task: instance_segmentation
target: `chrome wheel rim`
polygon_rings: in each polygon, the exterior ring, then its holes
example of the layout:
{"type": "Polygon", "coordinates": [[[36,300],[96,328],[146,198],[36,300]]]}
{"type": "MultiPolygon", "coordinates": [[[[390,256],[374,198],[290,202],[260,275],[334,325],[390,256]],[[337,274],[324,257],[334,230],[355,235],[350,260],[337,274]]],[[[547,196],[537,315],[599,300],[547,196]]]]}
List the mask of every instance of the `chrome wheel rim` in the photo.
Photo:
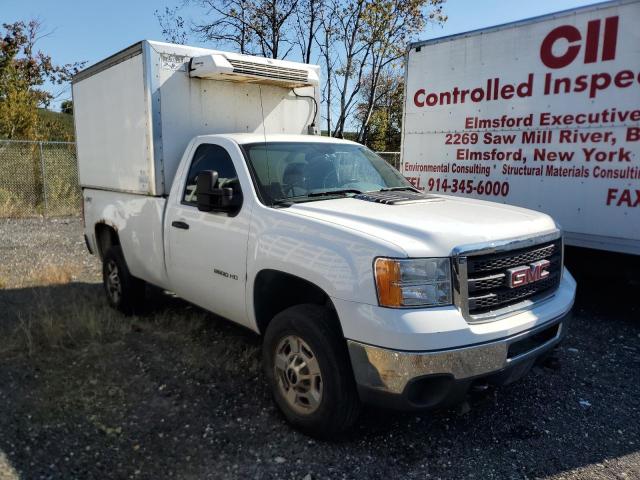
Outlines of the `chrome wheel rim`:
{"type": "Polygon", "coordinates": [[[119,272],[118,267],[114,261],[110,260],[106,266],[106,286],[107,292],[112,302],[117,305],[120,301],[122,294],[122,287],[121,282],[119,276],[119,272]]]}
{"type": "Polygon", "coordinates": [[[274,372],[280,393],[290,407],[299,414],[310,414],[317,410],[322,400],[323,383],[319,365],[316,356],[307,343],[296,335],[288,335],[280,340],[275,351],[274,362],[274,372]]]}

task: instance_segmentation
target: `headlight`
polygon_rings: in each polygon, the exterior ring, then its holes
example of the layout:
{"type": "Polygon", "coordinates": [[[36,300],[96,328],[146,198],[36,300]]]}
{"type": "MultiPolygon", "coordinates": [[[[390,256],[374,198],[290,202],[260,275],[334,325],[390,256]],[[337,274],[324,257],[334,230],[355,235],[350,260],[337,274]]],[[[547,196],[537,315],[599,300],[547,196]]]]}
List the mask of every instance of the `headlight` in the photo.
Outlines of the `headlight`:
{"type": "Polygon", "coordinates": [[[385,307],[397,307],[439,306],[451,304],[451,271],[449,258],[398,259],[384,258],[376,258],[374,266],[377,291],[379,304],[385,307]]]}

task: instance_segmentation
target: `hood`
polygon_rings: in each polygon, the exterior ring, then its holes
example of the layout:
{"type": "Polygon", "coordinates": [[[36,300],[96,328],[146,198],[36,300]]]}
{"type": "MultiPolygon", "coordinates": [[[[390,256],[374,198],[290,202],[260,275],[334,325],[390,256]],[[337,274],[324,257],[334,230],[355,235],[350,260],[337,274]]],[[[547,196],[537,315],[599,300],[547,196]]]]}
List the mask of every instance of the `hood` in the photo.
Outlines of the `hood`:
{"type": "Polygon", "coordinates": [[[463,245],[489,242],[547,233],[559,229],[552,218],[540,212],[497,203],[453,196],[431,195],[419,202],[400,204],[385,204],[352,197],[295,204],[287,209],[292,213],[335,224],[379,238],[394,244],[409,257],[449,256],[454,248],[463,245]]]}

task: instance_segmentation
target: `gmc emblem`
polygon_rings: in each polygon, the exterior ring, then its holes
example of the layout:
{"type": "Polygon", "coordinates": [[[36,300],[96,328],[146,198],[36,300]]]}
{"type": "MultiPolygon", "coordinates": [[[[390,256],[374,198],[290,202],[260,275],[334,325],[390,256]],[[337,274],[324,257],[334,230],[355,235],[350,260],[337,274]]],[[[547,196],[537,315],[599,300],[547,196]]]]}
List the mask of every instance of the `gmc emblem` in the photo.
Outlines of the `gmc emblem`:
{"type": "Polygon", "coordinates": [[[528,265],[520,266],[508,269],[507,272],[507,281],[509,288],[515,288],[539,281],[549,276],[549,272],[547,269],[550,265],[550,261],[546,260],[540,260],[528,265]]]}

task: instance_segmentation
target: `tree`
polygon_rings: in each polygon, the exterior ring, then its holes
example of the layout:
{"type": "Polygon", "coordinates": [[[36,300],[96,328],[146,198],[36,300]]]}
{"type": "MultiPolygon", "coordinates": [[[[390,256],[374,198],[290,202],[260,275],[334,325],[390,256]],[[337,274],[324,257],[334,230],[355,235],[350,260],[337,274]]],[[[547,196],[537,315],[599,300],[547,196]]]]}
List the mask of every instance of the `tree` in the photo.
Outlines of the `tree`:
{"type": "Polygon", "coordinates": [[[166,6],[163,13],[156,9],[154,13],[158,21],[162,30],[163,38],[172,43],[179,44],[185,44],[188,39],[188,35],[186,31],[184,18],[180,15],[178,15],[179,7],[170,8],[166,6]]]}
{"type": "Polygon", "coordinates": [[[28,83],[20,74],[15,65],[10,64],[0,69],[0,137],[10,139],[32,139],[36,138],[38,120],[37,113],[37,96],[30,91],[28,83]]]}
{"type": "Polygon", "coordinates": [[[326,130],[328,135],[332,136],[332,102],[334,74],[337,60],[333,54],[335,49],[335,43],[336,29],[334,12],[336,4],[334,3],[330,5],[324,0],[319,11],[318,31],[317,29],[314,40],[320,52],[320,58],[324,65],[324,78],[323,87],[321,93],[322,101],[326,106],[326,130]]]}
{"type": "Polygon", "coordinates": [[[332,56],[339,58],[339,65],[334,70],[334,82],[338,90],[339,98],[336,123],[333,132],[335,136],[343,137],[350,119],[356,115],[361,119],[357,137],[359,142],[366,142],[365,135],[379,96],[378,91],[381,76],[385,70],[398,68],[408,42],[429,23],[441,23],[447,20],[441,9],[445,0],[328,0],[336,2],[333,11],[334,22],[332,28],[337,29],[337,47],[332,56]],[[357,101],[363,89],[368,95],[363,104],[357,101]]]}
{"type": "Polygon", "coordinates": [[[211,19],[207,19],[208,21],[195,24],[191,30],[204,40],[211,41],[222,42],[238,49],[243,54],[251,53],[253,41],[253,36],[247,25],[249,18],[248,0],[220,0],[219,2],[211,1],[200,1],[201,8],[207,8],[207,15],[215,14],[215,18],[211,19]],[[226,11],[228,15],[219,15],[217,11],[226,11]]]}
{"type": "Polygon", "coordinates": [[[295,22],[294,27],[297,39],[296,42],[300,48],[301,52],[301,60],[305,63],[311,63],[317,34],[322,24],[322,20],[323,8],[326,2],[323,0],[299,0],[295,15],[295,22]]]}
{"type": "Polygon", "coordinates": [[[291,17],[296,10],[298,5],[298,0],[257,0],[255,11],[249,25],[255,34],[259,46],[263,56],[274,58],[286,58],[293,47],[289,34],[288,26],[291,17]]]}
{"type": "Polygon", "coordinates": [[[61,85],[69,81],[74,73],[82,66],[83,62],[61,65],[54,64],[50,56],[36,49],[36,44],[41,35],[41,24],[35,20],[27,22],[3,23],[0,44],[0,137],[12,139],[38,139],[40,135],[37,108],[48,106],[56,96],[44,88],[46,82],[56,85],[61,85]]]}
{"type": "Polygon", "coordinates": [[[374,99],[374,108],[369,112],[369,101],[371,95],[372,82],[368,75],[365,81],[366,86],[361,93],[361,101],[358,105],[356,120],[364,126],[364,120],[367,116],[369,120],[363,128],[363,133],[361,141],[374,150],[379,151],[396,151],[400,150],[404,88],[404,76],[393,69],[387,69],[380,76],[377,87],[377,92],[374,99]]]}
{"type": "Polygon", "coordinates": [[[339,94],[338,113],[333,135],[342,138],[344,137],[345,127],[355,105],[358,93],[362,87],[362,79],[365,72],[366,63],[371,50],[371,45],[365,41],[362,31],[367,10],[375,0],[350,0],[346,1],[332,0],[336,2],[332,11],[335,19],[336,39],[337,51],[334,51],[339,63],[334,72],[336,88],[339,94]]]}
{"type": "Polygon", "coordinates": [[[371,51],[367,77],[370,82],[367,89],[368,95],[365,102],[365,111],[358,134],[358,141],[362,142],[366,141],[365,134],[369,122],[379,96],[378,88],[385,70],[394,66],[394,62],[398,63],[405,53],[407,44],[413,36],[422,31],[428,22],[442,23],[447,20],[442,11],[443,0],[378,0],[367,10],[366,29],[367,42],[371,45],[371,51]]]}
{"type": "MultiPolygon", "coordinates": [[[[285,58],[291,51],[294,45],[291,40],[292,30],[290,26],[292,16],[296,11],[299,0],[193,0],[185,3],[196,3],[203,11],[202,20],[193,24],[191,30],[204,40],[217,42],[237,48],[242,53],[253,53],[272,58],[285,58]]],[[[178,18],[176,9],[167,9],[160,25],[173,23],[178,18]]]]}
{"type": "Polygon", "coordinates": [[[67,114],[73,115],[73,101],[71,100],[65,100],[61,102],[61,112],[67,114]]]}

